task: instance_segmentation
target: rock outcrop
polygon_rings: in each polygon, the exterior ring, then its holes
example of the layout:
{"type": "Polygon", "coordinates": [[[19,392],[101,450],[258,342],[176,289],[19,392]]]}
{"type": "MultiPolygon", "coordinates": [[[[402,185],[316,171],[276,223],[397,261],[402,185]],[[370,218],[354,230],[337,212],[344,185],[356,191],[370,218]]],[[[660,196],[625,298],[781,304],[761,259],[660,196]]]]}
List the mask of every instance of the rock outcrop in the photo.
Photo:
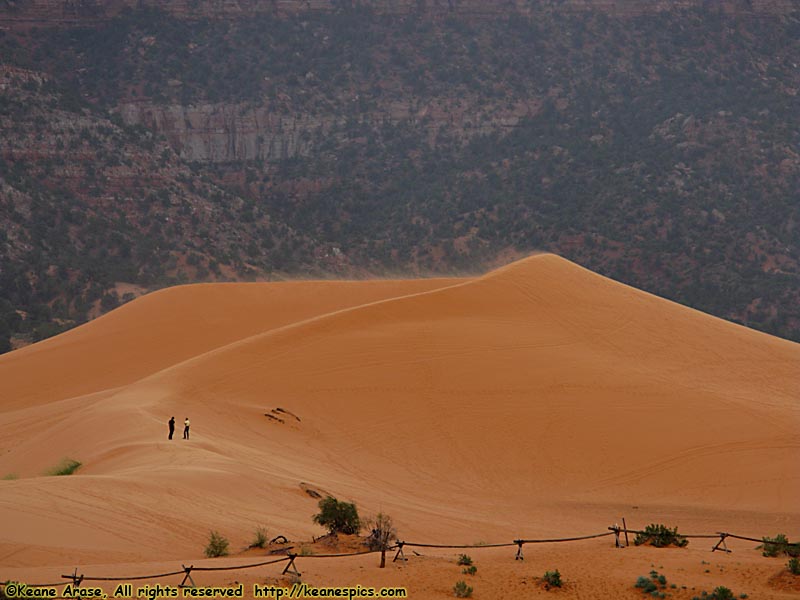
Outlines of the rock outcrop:
{"type": "MultiPolygon", "coordinates": [[[[346,119],[340,115],[277,111],[267,105],[255,106],[248,104],[161,105],[148,102],[124,103],[119,108],[120,116],[127,125],[141,125],[164,135],[174,150],[185,160],[203,162],[258,161],[275,161],[291,157],[308,155],[328,136],[346,137],[346,119]]],[[[465,101],[450,100],[422,105],[408,101],[391,101],[374,112],[362,116],[374,126],[387,121],[394,123],[405,122],[420,124],[434,132],[442,125],[465,139],[515,126],[521,118],[535,114],[540,109],[540,100],[532,98],[509,106],[489,106],[479,109],[469,107],[465,101]]]]}

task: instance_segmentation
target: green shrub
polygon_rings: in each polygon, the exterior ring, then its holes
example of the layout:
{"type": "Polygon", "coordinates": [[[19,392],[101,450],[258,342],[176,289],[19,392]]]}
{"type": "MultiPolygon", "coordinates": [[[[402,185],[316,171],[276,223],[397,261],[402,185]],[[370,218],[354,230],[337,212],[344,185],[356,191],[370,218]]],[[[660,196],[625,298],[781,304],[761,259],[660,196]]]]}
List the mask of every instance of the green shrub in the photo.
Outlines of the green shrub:
{"type": "Polygon", "coordinates": [[[546,571],[543,577],[545,583],[547,588],[552,587],[562,587],[562,582],[559,570],[553,571],[546,571]]]}
{"type": "Polygon", "coordinates": [[[2,480],[16,480],[18,479],[18,475],[14,473],[9,473],[2,477],[2,480]]]}
{"type": "Polygon", "coordinates": [[[227,539],[222,536],[217,532],[212,530],[210,533],[209,541],[205,549],[205,555],[210,558],[224,556],[228,555],[228,549],[229,543],[227,539]]]}
{"type": "Polygon", "coordinates": [[[336,498],[329,496],[319,502],[320,513],[313,516],[313,521],[318,524],[328,528],[330,533],[356,534],[360,531],[360,521],[355,504],[343,502],[339,502],[336,498]]]}
{"type": "Polygon", "coordinates": [[[461,598],[468,598],[472,596],[473,588],[467,585],[465,581],[462,580],[457,582],[454,586],[453,590],[456,597],[461,598]]]}
{"type": "Polygon", "coordinates": [[[787,553],[789,543],[785,534],[777,534],[774,538],[764,537],[762,538],[764,543],[760,548],[762,548],[762,555],[766,557],[775,557],[781,554],[787,553]]]}
{"type": "Polygon", "coordinates": [[[82,464],[82,463],[73,459],[65,458],[57,465],[50,470],[47,474],[53,476],[64,476],[73,474],[82,464]]]}
{"type": "Polygon", "coordinates": [[[787,565],[788,571],[794,575],[800,575],[800,559],[794,557],[789,560],[787,565]]]}
{"type": "Polygon", "coordinates": [[[254,541],[250,545],[251,548],[264,548],[266,545],[268,540],[267,535],[267,530],[263,527],[256,528],[254,541]]]}
{"type": "Polygon", "coordinates": [[[460,554],[457,563],[459,565],[465,566],[469,566],[473,564],[471,557],[465,554],[460,554]]]}
{"type": "Polygon", "coordinates": [[[657,586],[651,577],[639,576],[636,582],[635,587],[641,589],[643,593],[651,593],[658,590],[657,586]]]}
{"type": "Polygon", "coordinates": [[[726,587],[722,586],[717,586],[719,587],[715,588],[710,597],[714,600],[734,600],[734,595],[732,591],[726,587]]]}
{"type": "Polygon", "coordinates": [[[680,547],[684,547],[688,544],[688,540],[677,533],[677,527],[671,529],[662,524],[651,524],[646,527],[643,533],[638,533],[633,543],[636,545],[649,544],[655,547],[666,547],[672,545],[680,547]]]}
{"type": "Polygon", "coordinates": [[[462,574],[475,575],[477,568],[475,565],[470,565],[462,570],[462,574]]]}

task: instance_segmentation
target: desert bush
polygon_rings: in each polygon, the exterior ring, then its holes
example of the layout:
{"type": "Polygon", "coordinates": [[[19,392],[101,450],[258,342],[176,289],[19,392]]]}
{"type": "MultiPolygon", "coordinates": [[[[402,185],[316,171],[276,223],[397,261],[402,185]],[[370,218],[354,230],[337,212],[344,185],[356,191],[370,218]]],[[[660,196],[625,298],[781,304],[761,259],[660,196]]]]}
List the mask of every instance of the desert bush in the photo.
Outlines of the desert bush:
{"type": "MultiPolygon", "coordinates": [[[[734,600],[734,594],[729,588],[722,586],[717,586],[710,595],[707,591],[702,591],[701,595],[692,597],[692,600],[734,600]]],[[[738,597],[743,600],[747,598],[747,594],[742,594],[738,597]]]]}
{"type": "Polygon", "coordinates": [[[9,473],[2,477],[2,480],[14,480],[18,479],[18,475],[14,473],[9,473]]]}
{"type": "Polygon", "coordinates": [[[469,566],[473,564],[471,557],[465,554],[460,554],[458,560],[457,559],[457,564],[463,566],[469,566]]]}
{"type": "Polygon", "coordinates": [[[723,586],[719,586],[715,588],[710,597],[713,600],[734,600],[734,595],[732,591],[728,588],[723,586]]]}
{"type": "MultiPolygon", "coordinates": [[[[663,591],[667,586],[667,580],[665,576],[660,574],[655,570],[651,570],[649,574],[649,578],[644,576],[640,576],[635,583],[635,587],[641,589],[643,593],[648,594],[654,598],[666,598],[666,593],[659,590],[659,586],[663,591]]],[[[672,588],[678,588],[673,583],[672,588]]]]}
{"type": "Polygon", "coordinates": [[[763,543],[760,547],[762,550],[762,555],[766,557],[775,557],[781,554],[787,553],[789,544],[788,539],[785,534],[777,534],[774,538],[762,537],[763,543]]]}
{"type": "Polygon", "coordinates": [[[209,537],[209,541],[205,549],[205,556],[210,558],[224,556],[228,555],[228,549],[229,543],[227,539],[222,536],[217,532],[212,530],[209,537]]]}
{"type": "Polygon", "coordinates": [[[562,582],[559,570],[553,571],[546,571],[543,577],[546,587],[562,587],[562,582]]]}
{"type": "Polygon", "coordinates": [[[48,471],[48,475],[55,476],[64,476],[73,474],[82,464],[82,463],[73,459],[65,458],[57,465],[48,471]]]}
{"type": "Polygon", "coordinates": [[[641,589],[643,593],[651,593],[658,590],[657,586],[654,581],[650,578],[643,576],[639,576],[635,584],[635,587],[641,589]]]}
{"type": "Polygon", "coordinates": [[[474,565],[470,565],[462,570],[463,575],[464,574],[473,575],[477,572],[477,567],[474,565]]]}
{"type": "Polygon", "coordinates": [[[258,527],[255,532],[255,536],[254,540],[250,545],[251,548],[264,548],[268,542],[267,531],[265,527],[258,527]]]}
{"type": "Polygon", "coordinates": [[[457,582],[454,586],[453,590],[456,597],[461,598],[468,598],[472,596],[473,588],[467,585],[465,581],[462,580],[457,582]]]}
{"type": "Polygon", "coordinates": [[[396,538],[397,533],[390,516],[379,513],[374,519],[369,520],[364,524],[372,531],[367,539],[367,544],[370,550],[384,550],[388,548],[392,540],[396,538]]]}
{"type": "Polygon", "coordinates": [[[336,498],[329,496],[319,501],[320,513],[313,516],[313,521],[318,524],[328,528],[330,533],[356,534],[360,529],[360,521],[355,504],[343,502],[339,502],[336,498]]]}
{"type": "Polygon", "coordinates": [[[787,565],[788,571],[794,575],[800,575],[800,559],[794,557],[789,560],[787,565]]]}
{"type": "Polygon", "coordinates": [[[646,527],[643,533],[638,533],[633,543],[636,545],[649,544],[655,547],[666,547],[672,545],[683,547],[688,544],[688,540],[677,533],[677,527],[671,529],[662,524],[651,524],[646,527]]]}

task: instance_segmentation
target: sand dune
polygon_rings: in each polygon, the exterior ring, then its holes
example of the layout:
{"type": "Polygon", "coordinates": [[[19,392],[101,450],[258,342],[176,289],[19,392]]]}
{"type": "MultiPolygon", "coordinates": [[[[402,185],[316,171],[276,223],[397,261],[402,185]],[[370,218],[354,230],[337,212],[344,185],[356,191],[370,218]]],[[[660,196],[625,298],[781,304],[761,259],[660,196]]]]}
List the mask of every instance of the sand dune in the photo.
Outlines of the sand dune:
{"type": "Polygon", "coordinates": [[[357,502],[364,512],[390,511],[410,539],[468,541],[595,532],[624,511],[648,522],[664,514],[704,528],[739,526],[756,535],[779,525],[797,535],[800,488],[800,346],[690,310],[609,280],[552,255],[538,255],[474,279],[188,286],[151,294],[81,328],[0,359],[0,474],[18,473],[21,479],[0,482],[1,555],[8,566],[31,567],[65,563],[65,557],[87,561],[196,557],[210,528],[224,530],[243,542],[257,524],[297,537],[322,533],[310,520],[317,502],[303,489],[320,489],[357,502]],[[77,476],[55,478],[38,476],[65,455],[85,463],[77,476]],[[166,419],[192,417],[192,440],[166,440],[166,419]]]}
{"type": "Polygon", "coordinates": [[[397,281],[305,281],[264,284],[200,284],[169,288],[145,296],[79,328],[4,356],[0,360],[0,385],[2,408],[25,407],[37,403],[63,399],[127,384],[184,360],[263,331],[312,317],[369,302],[450,285],[455,280],[441,279],[397,281]]]}

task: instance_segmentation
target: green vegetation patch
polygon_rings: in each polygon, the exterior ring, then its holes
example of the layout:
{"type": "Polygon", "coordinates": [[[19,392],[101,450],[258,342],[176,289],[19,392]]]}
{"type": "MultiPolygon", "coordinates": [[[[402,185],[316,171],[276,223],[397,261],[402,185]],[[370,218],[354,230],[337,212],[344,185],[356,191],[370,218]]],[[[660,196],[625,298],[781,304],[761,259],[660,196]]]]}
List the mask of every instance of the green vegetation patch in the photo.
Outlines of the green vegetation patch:
{"type": "Polygon", "coordinates": [[[341,502],[330,496],[319,501],[320,512],[313,517],[314,522],[324,527],[328,527],[329,533],[357,534],[361,526],[360,519],[355,504],[351,503],[341,502]]]}
{"type": "Polygon", "coordinates": [[[65,458],[57,465],[48,471],[46,475],[53,476],[64,476],[73,474],[82,466],[82,462],[69,458],[65,458]]]}
{"type": "Polygon", "coordinates": [[[662,524],[649,524],[645,530],[637,535],[634,541],[635,545],[649,544],[655,547],[666,547],[673,545],[680,547],[684,547],[688,545],[688,540],[684,537],[679,535],[676,527],[672,529],[662,524]]]}
{"type": "Polygon", "coordinates": [[[208,543],[204,551],[206,557],[211,558],[224,556],[228,555],[229,541],[216,531],[212,530],[210,533],[208,543]]]}

